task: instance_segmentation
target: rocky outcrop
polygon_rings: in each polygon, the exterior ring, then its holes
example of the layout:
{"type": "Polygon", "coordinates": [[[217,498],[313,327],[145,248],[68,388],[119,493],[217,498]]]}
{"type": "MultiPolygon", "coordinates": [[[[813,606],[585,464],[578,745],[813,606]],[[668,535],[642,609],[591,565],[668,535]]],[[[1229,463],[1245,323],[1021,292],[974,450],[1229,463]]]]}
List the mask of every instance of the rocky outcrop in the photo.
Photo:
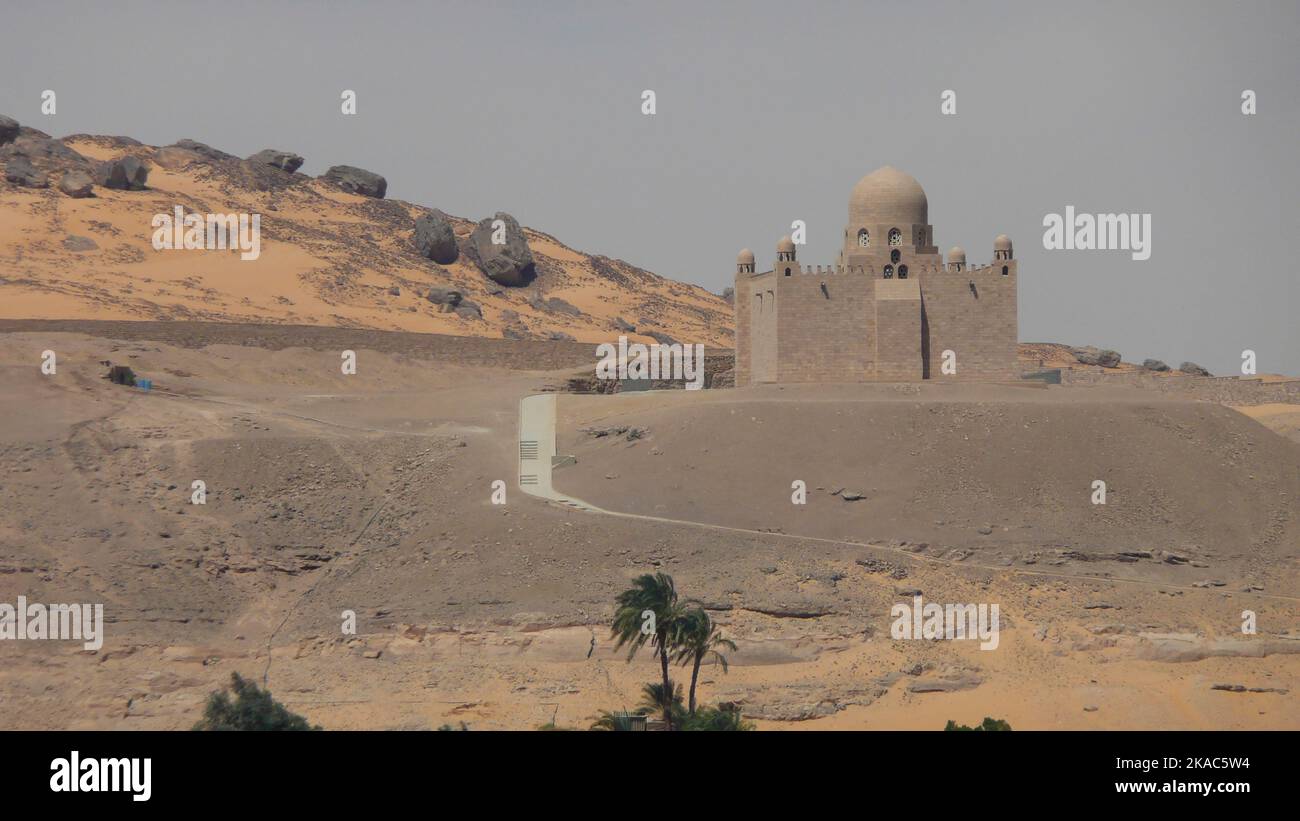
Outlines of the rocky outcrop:
{"type": "Polygon", "coordinates": [[[173,144],[174,147],[189,151],[205,160],[212,162],[222,161],[237,160],[237,156],[216,149],[206,144],[190,139],[182,139],[173,144]]]}
{"type": "Polygon", "coordinates": [[[557,297],[545,298],[539,295],[529,300],[530,306],[544,313],[561,314],[572,316],[582,316],[582,311],[567,301],[557,297]]]}
{"type": "Polygon", "coordinates": [[[144,163],[132,156],[127,156],[120,159],[105,161],[96,166],[94,176],[95,182],[105,188],[121,190],[143,190],[146,186],[148,170],[144,163]]]}
{"type": "Polygon", "coordinates": [[[0,147],[0,157],[10,158],[22,155],[32,161],[35,166],[48,172],[74,167],[89,167],[90,162],[82,155],[62,142],[49,137],[42,132],[25,127],[19,129],[19,134],[13,141],[0,147]]]}
{"type": "Polygon", "coordinates": [[[386,193],[387,183],[385,178],[377,174],[360,168],[344,165],[330,167],[320,178],[337,186],[346,192],[377,199],[383,199],[386,193]]]}
{"type": "Polygon", "coordinates": [[[93,181],[90,175],[84,171],[72,170],[63,173],[58,184],[59,191],[72,198],[85,198],[93,196],[93,181]]]}
{"type": "Polygon", "coordinates": [[[481,308],[477,303],[462,297],[458,304],[453,309],[454,313],[461,318],[471,320],[483,320],[481,308]]]}
{"type": "Polygon", "coordinates": [[[463,298],[462,292],[452,289],[437,287],[433,287],[430,291],[427,296],[428,301],[441,306],[448,306],[453,309],[460,303],[463,298]]]}
{"type": "Polygon", "coordinates": [[[29,188],[47,188],[48,184],[45,174],[36,169],[28,158],[20,155],[10,158],[5,167],[5,180],[16,185],[29,188]]]}
{"type": "Polygon", "coordinates": [[[1180,364],[1179,369],[1182,373],[1190,375],[1208,377],[1213,375],[1208,370],[1195,363],[1186,361],[1180,364]]]}
{"type": "Polygon", "coordinates": [[[1162,361],[1148,358],[1143,361],[1142,368],[1149,371],[1160,372],[1167,372],[1171,370],[1169,366],[1162,361]]]}
{"type": "Polygon", "coordinates": [[[182,170],[195,163],[204,162],[204,157],[191,150],[176,146],[167,146],[157,149],[152,156],[153,162],[160,167],[170,170],[182,170]]]}
{"type": "Polygon", "coordinates": [[[528,285],[535,277],[534,259],[522,229],[512,215],[498,211],[493,218],[486,218],[478,223],[470,237],[470,250],[479,266],[489,278],[500,284],[511,287],[528,285]],[[499,221],[501,225],[493,225],[499,221]]]}
{"type": "Polygon", "coordinates": [[[304,161],[303,157],[290,152],[271,149],[265,149],[247,157],[247,162],[273,167],[291,174],[295,172],[300,168],[304,161]]]}
{"type": "Polygon", "coordinates": [[[426,297],[431,303],[440,306],[442,313],[453,313],[462,318],[472,320],[482,320],[483,316],[481,308],[478,304],[465,298],[462,292],[457,290],[438,287],[433,287],[426,297]]]}
{"type": "Polygon", "coordinates": [[[450,222],[442,212],[434,211],[416,220],[413,242],[420,254],[440,264],[450,264],[458,258],[459,252],[455,236],[450,222]]]}
{"type": "Polygon", "coordinates": [[[97,250],[99,246],[93,239],[87,237],[75,235],[69,235],[63,240],[62,245],[69,250],[77,253],[97,250]]]}
{"type": "Polygon", "coordinates": [[[1113,350],[1101,349],[1090,346],[1073,348],[1072,352],[1078,362],[1087,365],[1092,365],[1110,368],[1117,367],[1121,361],[1121,355],[1113,350]]]}
{"type": "Polygon", "coordinates": [[[17,138],[20,128],[19,123],[15,120],[6,116],[0,115],[0,145],[4,145],[13,141],[17,138]]]}

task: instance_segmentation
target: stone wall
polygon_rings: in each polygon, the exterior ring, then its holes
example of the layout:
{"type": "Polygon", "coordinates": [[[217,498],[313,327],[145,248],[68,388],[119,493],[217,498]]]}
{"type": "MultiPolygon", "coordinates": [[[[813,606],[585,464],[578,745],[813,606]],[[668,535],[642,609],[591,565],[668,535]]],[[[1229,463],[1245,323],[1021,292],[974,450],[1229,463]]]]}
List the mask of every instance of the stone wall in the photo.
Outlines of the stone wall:
{"type": "Polygon", "coordinates": [[[792,272],[791,276],[777,276],[778,354],[777,380],[783,382],[849,382],[874,379],[876,322],[873,290],[868,276],[857,273],[833,273],[831,268],[816,272],[792,272]]]}
{"type": "Polygon", "coordinates": [[[1013,378],[1020,372],[1017,357],[1018,328],[1017,280],[1016,261],[1010,260],[999,265],[957,269],[953,266],[936,270],[926,269],[919,273],[927,337],[923,342],[922,354],[924,378],[940,380],[981,380],[1013,378]],[[956,373],[952,375],[941,374],[942,354],[943,350],[953,350],[956,360],[956,373]],[[1008,274],[1000,273],[1005,266],[1008,274]]]}

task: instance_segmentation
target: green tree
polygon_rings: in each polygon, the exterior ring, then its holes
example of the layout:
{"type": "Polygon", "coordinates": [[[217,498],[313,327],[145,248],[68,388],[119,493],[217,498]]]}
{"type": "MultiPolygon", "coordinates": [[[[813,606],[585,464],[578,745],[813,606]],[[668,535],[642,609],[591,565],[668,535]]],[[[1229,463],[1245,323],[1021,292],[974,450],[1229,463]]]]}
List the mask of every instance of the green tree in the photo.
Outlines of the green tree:
{"type": "Polygon", "coordinates": [[[1006,720],[985,717],[982,723],[974,727],[957,724],[954,720],[949,720],[944,728],[945,731],[1011,731],[1012,729],[1006,720]]]}
{"type": "Polygon", "coordinates": [[[683,729],[689,731],[751,731],[755,729],[753,724],[742,719],[740,710],[734,707],[721,706],[716,708],[704,706],[696,713],[687,717],[683,725],[683,729]]]}
{"type": "Polygon", "coordinates": [[[696,692],[699,672],[702,662],[709,657],[721,667],[725,674],[728,670],[728,659],[719,651],[725,649],[735,653],[737,648],[734,642],[722,636],[718,627],[703,608],[697,606],[686,613],[677,623],[677,633],[674,638],[675,650],[674,660],[682,666],[693,665],[689,690],[689,714],[694,715],[696,711],[696,692]]]}
{"type": "Polygon", "coordinates": [[[295,714],[273,699],[270,693],[236,673],[232,673],[230,688],[236,697],[232,700],[225,689],[212,692],[206,704],[203,717],[192,729],[199,731],[219,731],[234,730],[257,731],[293,731],[320,730],[320,726],[313,726],[303,717],[295,714]]]}
{"type": "MultiPolygon", "coordinates": [[[[685,607],[679,603],[673,580],[670,576],[660,572],[653,575],[644,574],[634,579],[632,587],[619,594],[616,599],[617,606],[612,626],[611,637],[617,638],[615,649],[629,645],[628,662],[648,641],[659,656],[661,669],[661,692],[670,693],[675,692],[669,676],[669,659],[674,650],[673,641],[678,632],[678,622],[683,618],[685,607]],[[651,623],[645,616],[646,612],[654,615],[651,623]],[[653,629],[644,631],[643,624],[653,629]]],[[[665,724],[670,731],[675,726],[670,701],[663,706],[665,724]]]]}
{"type": "Polygon", "coordinates": [[[669,689],[665,690],[664,686],[659,683],[649,683],[643,686],[642,691],[641,712],[649,712],[658,711],[664,714],[668,729],[681,728],[687,716],[683,703],[681,688],[675,683],[670,682],[669,689]]]}

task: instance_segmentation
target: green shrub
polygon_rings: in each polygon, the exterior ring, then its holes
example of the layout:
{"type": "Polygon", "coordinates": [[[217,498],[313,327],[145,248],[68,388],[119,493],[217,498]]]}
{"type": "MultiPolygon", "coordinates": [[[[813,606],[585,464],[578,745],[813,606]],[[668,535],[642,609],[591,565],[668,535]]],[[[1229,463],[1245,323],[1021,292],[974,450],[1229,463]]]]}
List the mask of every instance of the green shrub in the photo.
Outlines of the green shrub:
{"type": "Polygon", "coordinates": [[[949,720],[944,728],[945,731],[1011,731],[1012,729],[1006,720],[985,717],[982,723],[974,727],[956,724],[953,720],[949,720]]]}
{"type": "Polygon", "coordinates": [[[295,714],[273,699],[269,691],[260,689],[256,684],[243,678],[237,673],[232,673],[230,689],[234,692],[234,699],[223,689],[211,693],[206,705],[203,718],[192,727],[197,731],[295,731],[320,730],[320,726],[313,726],[303,717],[295,714]]]}

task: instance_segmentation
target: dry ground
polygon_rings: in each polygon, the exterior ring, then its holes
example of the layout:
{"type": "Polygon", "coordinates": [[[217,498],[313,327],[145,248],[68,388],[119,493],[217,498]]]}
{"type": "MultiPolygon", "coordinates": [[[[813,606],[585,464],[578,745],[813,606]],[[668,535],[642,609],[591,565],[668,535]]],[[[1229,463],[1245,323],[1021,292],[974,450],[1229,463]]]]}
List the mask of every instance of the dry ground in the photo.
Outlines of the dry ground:
{"type": "Polygon", "coordinates": [[[342,376],[337,349],[153,341],[27,330],[0,334],[0,601],[104,602],[108,622],[104,649],[92,654],[69,642],[0,642],[0,728],[188,728],[207,694],[235,671],[267,681],[277,698],[330,728],[427,728],[464,720],[474,729],[588,725],[601,710],[634,706],[656,669],[648,656],[629,665],[612,649],[607,630],[614,595],[637,573],[667,570],[685,594],[703,600],[739,645],[729,674],[706,667],[700,689],[705,702],[737,700],[760,726],[774,728],[940,728],[949,717],[971,724],[990,714],[1021,728],[1300,728],[1297,575],[1300,447],[1240,413],[1128,389],[865,386],[561,398],[560,448],[579,460],[555,472],[558,487],[607,508],[726,527],[582,514],[525,497],[514,485],[518,398],[558,381],[564,371],[529,371],[520,359],[467,366],[442,356],[360,347],[358,374],[342,376]],[[1004,618],[1000,648],[889,638],[889,608],[915,587],[933,602],[999,603],[1004,618]],[[129,364],[156,384],[151,393],[108,384],[101,361],[129,364]],[[579,427],[630,424],[648,429],[644,439],[593,438],[579,427]],[[1112,484],[1104,510],[1087,503],[1093,477],[1112,484]],[[58,352],[58,374],[41,376],[38,358],[47,348],[58,352]],[[807,481],[809,504],[790,505],[792,480],[807,481]],[[1259,636],[1240,634],[1240,613],[1258,613],[1259,636]],[[358,636],[341,635],[341,612],[358,613],[358,636]],[[508,505],[490,504],[493,480],[508,482],[508,505]],[[207,482],[207,505],[189,504],[193,480],[207,482]],[[849,503],[829,492],[842,486],[867,498],[849,503]],[[1288,693],[1215,691],[1216,683],[1288,693]]]}

